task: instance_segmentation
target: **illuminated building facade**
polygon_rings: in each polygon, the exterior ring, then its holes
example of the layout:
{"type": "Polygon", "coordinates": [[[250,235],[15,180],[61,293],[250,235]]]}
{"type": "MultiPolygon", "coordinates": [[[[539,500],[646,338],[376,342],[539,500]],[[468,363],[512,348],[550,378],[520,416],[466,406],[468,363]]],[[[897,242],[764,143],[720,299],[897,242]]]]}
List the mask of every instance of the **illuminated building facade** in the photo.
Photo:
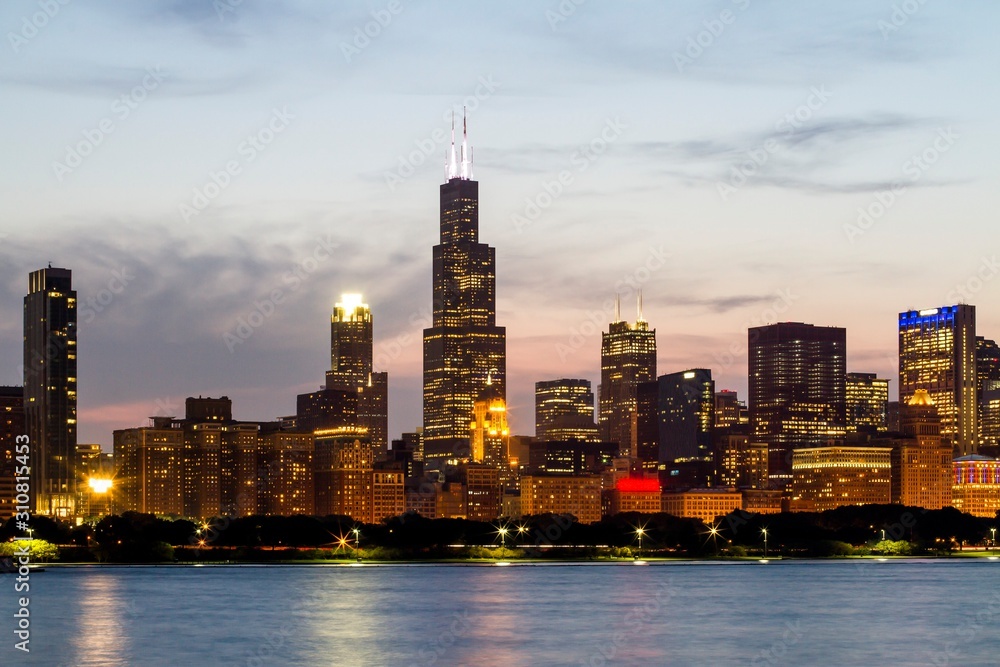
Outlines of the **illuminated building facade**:
{"type": "Polygon", "coordinates": [[[873,373],[861,373],[853,372],[846,375],[846,422],[847,430],[853,432],[884,432],[888,431],[887,412],[890,380],[879,378],[873,373]]]}
{"type": "Polygon", "coordinates": [[[918,389],[900,411],[902,437],[895,441],[892,456],[893,471],[892,502],[927,509],[940,509],[951,505],[952,452],[951,446],[944,442],[941,433],[940,417],[927,391],[918,389]]]}
{"type": "Polygon", "coordinates": [[[783,512],[784,496],[783,491],[775,490],[761,489],[742,489],[743,500],[742,509],[747,512],[753,514],[777,514],[783,512]]]}
{"type": "Polygon", "coordinates": [[[372,514],[372,491],[374,463],[374,448],[357,429],[345,428],[315,431],[314,466],[315,502],[317,515],[347,515],[358,521],[366,521],[372,514]]]}
{"type": "Polygon", "coordinates": [[[24,298],[24,314],[23,383],[26,432],[30,439],[32,481],[30,493],[36,513],[60,517],[73,517],[77,487],[73,468],[77,430],[77,294],[72,288],[72,273],[69,269],[50,267],[29,273],[29,291],[24,298]]]}
{"type": "Polygon", "coordinates": [[[472,462],[485,464],[498,470],[506,470],[508,466],[508,451],[509,429],[507,419],[506,404],[497,386],[488,380],[488,384],[473,405],[472,418],[470,422],[470,457],[472,462]]]}
{"type": "Polygon", "coordinates": [[[979,455],[967,455],[953,460],[952,506],[961,511],[978,517],[994,518],[1000,509],[1000,460],[979,455]]]}
{"type": "Polygon", "coordinates": [[[357,425],[365,429],[373,445],[382,452],[388,446],[388,386],[387,373],[373,371],[373,320],[371,311],[360,294],[343,294],[340,302],[335,303],[331,319],[331,368],[326,374],[326,390],[356,392],[357,425]]]}
{"type": "Polygon", "coordinates": [[[714,524],[717,518],[726,515],[742,507],[742,493],[736,489],[712,488],[710,489],[692,489],[684,491],[666,492],[661,496],[661,511],[679,517],[699,519],[709,525],[714,524]]]}
{"type": "Polygon", "coordinates": [[[153,426],[118,430],[113,433],[114,459],[119,470],[116,479],[116,509],[161,515],[184,516],[184,500],[183,469],[185,444],[183,430],[174,427],[172,417],[153,417],[153,426]]]}
{"type": "Polygon", "coordinates": [[[838,327],[825,327],[802,323],[786,322],[749,329],[749,405],[753,441],[767,443],[769,451],[769,476],[772,487],[781,488],[791,480],[791,454],[797,448],[815,446],[845,435],[846,369],[846,330],[838,327]]]}
{"type": "Polygon", "coordinates": [[[405,491],[405,475],[402,471],[375,468],[371,473],[371,514],[362,520],[371,523],[379,523],[386,519],[402,515],[406,512],[405,491]]]}
{"type": "Polygon", "coordinates": [[[557,441],[533,442],[528,445],[528,456],[525,462],[527,469],[533,473],[570,474],[575,475],[591,472],[596,472],[609,465],[617,458],[619,453],[617,443],[602,443],[571,440],[566,442],[557,441]]]}
{"type": "Polygon", "coordinates": [[[315,514],[313,463],[315,436],[310,432],[294,432],[277,430],[259,434],[259,470],[258,475],[259,513],[283,516],[315,514]]]}
{"type": "Polygon", "coordinates": [[[661,512],[661,488],[658,480],[655,476],[642,478],[628,477],[618,480],[614,488],[603,492],[607,499],[605,515],[610,516],[621,513],[630,512],[653,514],[661,512]]]}
{"type": "Polygon", "coordinates": [[[917,389],[926,389],[940,413],[942,437],[963,455],[975,453],[977,442],[978,413],[975,334],[976,322],[975,306],[961,304],[918,311],[907,311],[899,314],[899,397],[901,404],[905,404],[917,389]]]}
{"type": "Polygon", "coordinates": [[[641,296],[636,323],[623,322],[617,312],[615,321],[610,323],[608,332],[602,334],[601,377],[598,425],[603,441],[617,442],[623,455],[637,458],[638,432],[638,385],[656,380],[656,348],[655,329],[650,329],[641,313],[641,296]]]}
{"type": "Polygon", "coordinates": [[[24,394],[22,386],[0,386],[0,520],[5,520],[14,515],[16,503],[15,471],[17,466],[15,457],[16,447],[16,438],[25,434],[24,394]]]}
{"type": "Polygon", "coordinates": [[[892,499],[891,489],[892,477],[892,447],[827,446],[821,447],[796,449],[792,456],[792,469],[793,477],[791,489],[793,511],[823,511],[847,505],[874,504],[889,504],[892,499]]]}
{"type": "Polygon", "coordinates": [[[528,516],[550,513],[559,515],[570,514],[576,517],[579,523],[594,523],[601,520],[601,478],[597,475],[541,475],[536,474],[523,476],[521,482],[521,515],[528,516]]]}
{"type": "Polygon", "coordinates": [[[723,487],[762,489],[768,488],[768,448],[766,443],[751,442],[750,436],[741,433],[721,432],[716,435],[715,447],[719,480],[723,487]]]}
{"type": "Polygon", "coordinates": [[[490,378],[501,398],[506,399],[506,330],[496,325],[495,249],[479,241],[478,182],[472,179],[472,163],[464,131],[459,161],[453,137],[446,167],[446,182],[440,186],[440,242],[433,247],[433,292],[432,325],[423,332],[423,429],[424,459],[429,467],[437,467],[450,459],[464,459],[470,457],[469,418],[475,402],[490,378]]]}
{"type": "Polygon", "coordinates": [[[721,390],[715,394],[715,425],[717,429],[722,429],[741,426],[749,424],[749,411],[745,401],[739,400],[737,392],[729,390],[721,390]]]}
{"type": "Polygon", "coordinates": [[[563,441],[571,439],[594,441],[598,441],[598,430],[594,418],[594,395],[591,388],[591,381],[584,379],[561,379],[535,382],[535,427],[536,439],[540,441],[563,441]]]}

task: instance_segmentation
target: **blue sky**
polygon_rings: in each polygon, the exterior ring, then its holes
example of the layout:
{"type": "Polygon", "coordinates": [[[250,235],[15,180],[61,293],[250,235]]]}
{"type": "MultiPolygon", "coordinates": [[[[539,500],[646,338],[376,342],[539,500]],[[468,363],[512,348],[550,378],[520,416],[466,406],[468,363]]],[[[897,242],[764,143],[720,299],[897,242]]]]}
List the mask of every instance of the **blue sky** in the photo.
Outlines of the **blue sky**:
{"type": "Polygon", "coordinates": [[[329,310],[342,292],[362,291],[375,313],[377,363],[390,373],[390,432],[394,435],[420,424],[420,332],[430,306],[430,251],[437,238],[437,201],[450,115],[466,106],[481,195],[481,239],[498,249],[498,323],[507,326],[509,395],[515,432],[533,432],[533,382],[569,376],[599,378],[599,327],[617,290],[630,310],[636,285],[643,289],[645,318],[657,329],[660,373],[708,366],[720,387],[746,392],[746,326],[787,319],[848,328],[849,369],[895,378],[896,313],[961,301],[977,304],[979,334],[1000,337],[996,220],[998,69],[1000,50],[991,31],[1000,9],[987,2],[687,2],[323,3],[238,0],[131,3],[16,1],[0,5],[3,153],[0,163],[0,383],[19,384],[22,299],[29,271],[51,262],[73,269],[80,300],[80,441],[110,444],[112,429],[142,424],[152,414],[181,412],[185,395],[230,395],[238,418],[269,419],[294,412],[294,395],[320,386],[328,363],[329,310]],[[240,321],[254,322],[234,344],[240,321]]]}

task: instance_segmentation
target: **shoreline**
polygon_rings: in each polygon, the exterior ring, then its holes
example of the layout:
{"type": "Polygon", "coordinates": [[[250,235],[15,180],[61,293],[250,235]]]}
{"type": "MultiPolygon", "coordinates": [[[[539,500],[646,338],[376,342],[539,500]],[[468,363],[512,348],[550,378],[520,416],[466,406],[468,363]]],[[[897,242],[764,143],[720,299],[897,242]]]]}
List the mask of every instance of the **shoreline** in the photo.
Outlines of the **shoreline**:
{"type": "Polygon", "coordinates": [[[897,562],[930,562],[953,561],[978,562],[983,561],[1000,563],[1000,554],[977,554],[947,555],[943,556],[845,556],[821,557],[717,558],[682,558],[654,557],[638,559],[598,560],[575,559],[483,559],[373,560],[353,561],[343,560],[238,562],[234,561],[206,562],[193,561],[148,563],[123,563],[51,562],[32,564],[32,569],[74,569],[89,568],[112,569],[162,568],[232,568],[303,567],[420,567],[446,566],[463,567],[494,567],[499,566],[526,567],[609,566],[678,566],[706,565],[711,566],[731,565],[768,564],[778,562],[817,562],[838,563],[870,561],[874,563],[897,562]]]}

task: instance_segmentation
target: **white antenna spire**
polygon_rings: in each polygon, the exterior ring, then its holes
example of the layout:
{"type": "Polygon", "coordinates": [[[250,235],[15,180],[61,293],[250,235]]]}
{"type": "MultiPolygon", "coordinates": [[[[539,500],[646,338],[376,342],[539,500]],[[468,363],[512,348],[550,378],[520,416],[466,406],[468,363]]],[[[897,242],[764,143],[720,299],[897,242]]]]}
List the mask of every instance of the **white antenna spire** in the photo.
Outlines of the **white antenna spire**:
{"type": "Polygon", "coordinates": [[[616,293],[615,303],[614,322],[621,322],[620,311],[620,294],[616,293]]]}
{"type": "Polygon", "coordinates": [[[463,106],[463,134],[461,150],[461,177],[467,181],[470,177],[470,169],[471,163],[469,159],[469,153],[467,137],[467,114],[466,107],[463,106]]]}
{"type": "Polygon", "coordinates": [[[455,114],[453,110],[451,134],[451,144],[447,167],[447,180],[450,180],[459,176],[455,143],[455,114]]]}
{"type": "Polygon", "coordinates": [[[644,322],[643,314],[642,309],[642,294],[641,289],[638,290],[637,303],[637,322],[644,322]]]}

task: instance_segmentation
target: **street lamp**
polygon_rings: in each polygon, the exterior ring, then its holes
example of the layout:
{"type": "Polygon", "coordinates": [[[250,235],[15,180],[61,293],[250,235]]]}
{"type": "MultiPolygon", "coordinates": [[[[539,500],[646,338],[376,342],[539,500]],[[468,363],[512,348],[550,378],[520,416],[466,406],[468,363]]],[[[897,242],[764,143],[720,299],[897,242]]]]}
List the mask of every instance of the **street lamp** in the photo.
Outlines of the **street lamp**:
{"type": "Polygon", "coordinates": [[[360,530],[355,527],[350,531],[354,534],[355,540],[355,545],[357,561],[359,562],[361,561],[360,548],[360,530]]]}
{"type": "Polygon", "coordinates": [[[718,528],[714,526],[709,528],[709,532],[711,539],[712,537],[713,545],[715,547],[715,551],[718,552],[717,541],[717,537],[719,533],[718,528]]]}
{"type": "Polygon", "coordinates": [[[505,539],[508,532],[508,528],[506,526],[502,526],[498,529],[498,533],[501,539],[501,551],[500,555],[501,559],[503,558],[505,545],[505,539]]]}
{"type": "Polygon", "coordinates": [[[881,530],[882,541],[885,541],[886,537],[885,536],[885,531],[886,530],[882,529],[881,530]]]}
{"type": "Polygon", "coordinates": [[[636,533],[638,540],[638,550],[641,555],[642,543],[642,539],[645,533],[644,527],[639,527],[636,529],[636,533]]]}
{"type": "Polygon", "coordinates": [[[996,528],[994,527],[990,529],[992,534],[991,545],[995,554],[996,551],[996,528]]]}
{"type": "Polygon", "coordinates": [[[767,556],[767,545],[768,533],[766,528],[762,528],[761,531],[763,535],[764,543],[764,553],[763,555],[766,560],[767,556]]]}

